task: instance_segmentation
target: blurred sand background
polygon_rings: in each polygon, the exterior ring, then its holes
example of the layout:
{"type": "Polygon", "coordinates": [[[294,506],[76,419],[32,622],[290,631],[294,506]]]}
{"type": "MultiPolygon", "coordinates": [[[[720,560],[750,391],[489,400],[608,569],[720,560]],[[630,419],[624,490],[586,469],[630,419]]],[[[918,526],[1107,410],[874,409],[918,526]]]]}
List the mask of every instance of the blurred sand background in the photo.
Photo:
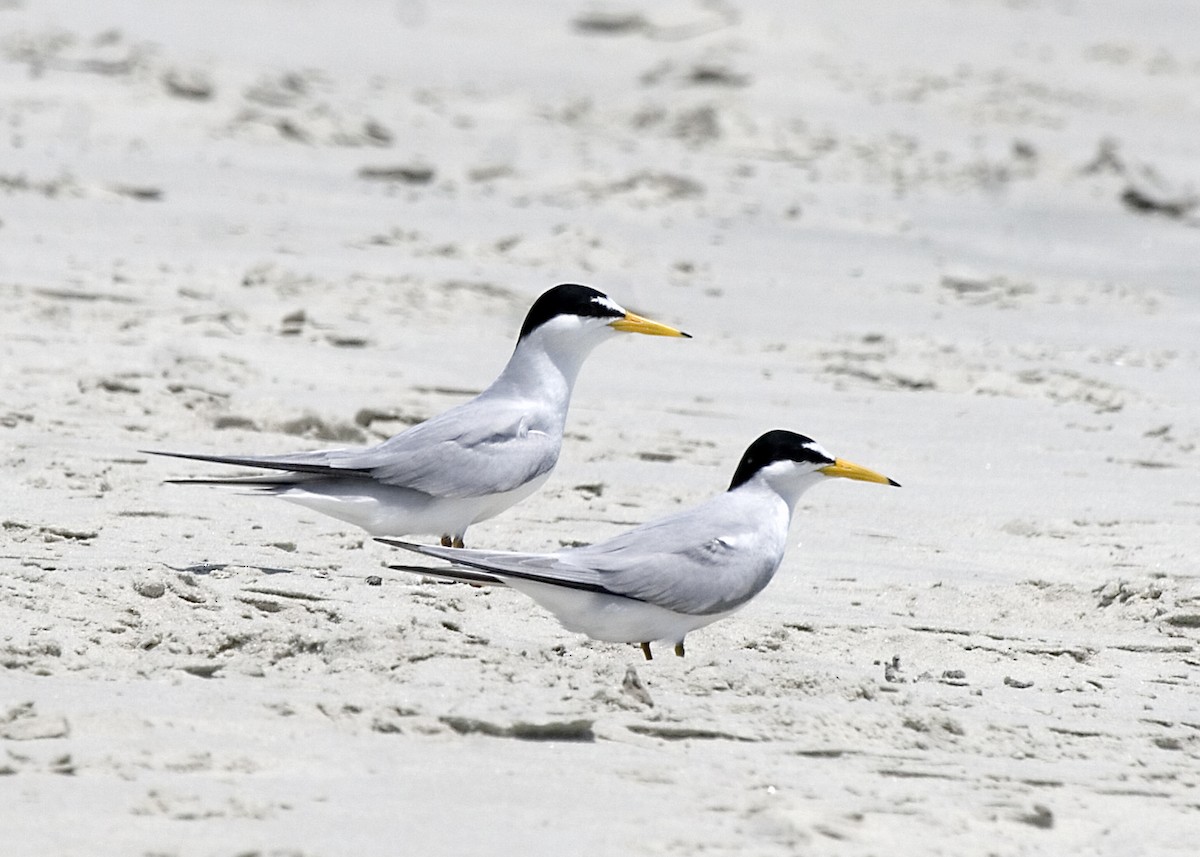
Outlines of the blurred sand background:
{"type": "Polygon", "coordinates": [[[915,0],[911,2],[428,3],[357,0],[0,0],[0,825],[5,855],[783,854],[1193,854],[1200,827],[1200,281],[1200,7],[1185,0],[915,0]],[[740,615],[689,636],[686,660],[581,640],[514,593],[437,585],[385,569],[398,556],[346,526],[288,504],[161,482],[214,470],[140,455],[143,448],[262,453],[376,440],[462,400],[495,377],[533,296],[563,280],[594,284],[630,308],[692,332],[690,343],[633,337],[599,348],[581,374],[560,466],[539,495],[469,532],[473,546],[537,549],[596,539],[723,490],[746,444],[766,428],[789,427],[903,483],[900,492],[850,482],[819,487],[801,501],[789,554],[775,582],[740,615]]]}

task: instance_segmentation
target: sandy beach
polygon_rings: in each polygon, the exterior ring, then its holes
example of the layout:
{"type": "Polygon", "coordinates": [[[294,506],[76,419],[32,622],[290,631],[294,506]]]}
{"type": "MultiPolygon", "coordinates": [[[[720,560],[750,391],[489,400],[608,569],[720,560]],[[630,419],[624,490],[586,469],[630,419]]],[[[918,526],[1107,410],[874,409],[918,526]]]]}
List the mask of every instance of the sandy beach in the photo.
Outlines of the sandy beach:
{"type": "Polygon", "coordinates": [[[17,857],[251,855],[1151,855],[1196,853],[1200,805],[1200,7],[1182,0],[1077,3],[1052,0],[494,4],[313,0],[0,0],[0,852],[17,857]],[[581,372],[559,466],[540,493],[470,531],[471,546],[542,551],[599,539],[723,491],[746,444],[767,429],[788,427],[902,483],[902,490],[836,480],[803,496],[780,574],[746,610],[689,636],[686,659],[581,638],[513,591],[446,585],[388,569],[405,558],[350,526],[279,500],[163,481],[226,471],[140,452],[272,453],[378,441],[481,391],[505,363],[531,300],[555,282],[587,282],[635,311],[691,332],[693,341],[627,337],[597,349],[581,372]]]}

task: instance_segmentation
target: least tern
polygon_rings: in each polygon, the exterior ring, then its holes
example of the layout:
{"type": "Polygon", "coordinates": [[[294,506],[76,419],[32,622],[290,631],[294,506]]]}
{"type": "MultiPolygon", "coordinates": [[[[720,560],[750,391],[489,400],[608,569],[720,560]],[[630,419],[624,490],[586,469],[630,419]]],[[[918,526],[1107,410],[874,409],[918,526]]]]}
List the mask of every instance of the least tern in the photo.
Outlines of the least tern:
{"type": "Polygon", "coordinates": [[[499,377],[478,396],[372,447],[331,449],[278,455],[216,455],[154,451],[150,454],[278,471],[272,474],[241,478],[168,480],[174,483],[247,485],[363,528],[372,535],[440,534],[443,545],[461,547],[468,526],[496,515],[532,494],[547,480],[559,456],[572,390],[584,359],[596,346],[620,332],[690,338],[689,334],[629,312],[601,292],[583,285],[563,284],[546,291],[531,305],[512,355],[499,377]]]}
{"type": "Polygon", "coordinates": [[[380,541],[454,563],[447,568],[396,565],[391,568],[475,584],[508,586],[526,595],[551,612],[568,629],[600,641],[639,643],[646,658],[651,659],[650,641],[674,642],[676,655],[683,656],[685,634],[733,614],[770,583],[784,556],[791,519],[799,497],[809,488],[831,476],[898,486],[896,482],[875,472],[833,456],[809,437],[778,429],[759,437],[745,450],[727,491],[697,506],[642,525],[610,539],[591,545],[542,554],[476,550],[447,550],[385,538],[380,541]]]}

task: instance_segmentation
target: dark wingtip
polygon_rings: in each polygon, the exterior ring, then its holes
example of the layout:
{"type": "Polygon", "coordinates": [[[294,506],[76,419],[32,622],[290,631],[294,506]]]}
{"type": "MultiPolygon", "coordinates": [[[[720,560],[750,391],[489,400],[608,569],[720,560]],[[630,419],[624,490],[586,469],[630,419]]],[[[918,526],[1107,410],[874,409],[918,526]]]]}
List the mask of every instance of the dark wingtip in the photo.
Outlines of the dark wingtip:
{"type": "Polygon", "coordinates": [[[374,540],[392,547],[401,548],[410,551],[432,556],[435,554],[427,554],[425,550],[425,546],[417,543],[389,537],[374,537],[374,540]]]}
{"type": "Polygon", "coordinates": [[[149,455],[187,459],[193,459],[197,458],[194,454],[163,450],[138,449],[137,452],[142,454],[149,455]]]}

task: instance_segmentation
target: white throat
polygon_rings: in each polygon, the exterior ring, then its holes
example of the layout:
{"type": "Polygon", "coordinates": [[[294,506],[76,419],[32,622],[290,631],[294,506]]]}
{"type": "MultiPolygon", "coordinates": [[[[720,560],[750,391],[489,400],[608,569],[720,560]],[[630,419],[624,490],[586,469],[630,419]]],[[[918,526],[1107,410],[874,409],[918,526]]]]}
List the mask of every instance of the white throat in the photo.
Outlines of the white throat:
{"type": "Polygon", "coordinates": [[[580,370],[590,352],[615,331],[605,324],[581,325],[577,319],[563,319],[550,322],[532,331],[519,341],[508,363],[488,391],[522,398],[538,400],[547,404],[561,404],[564,414],[580,370]]]}
{"type": "Polygon", "coordinates": [[[779,462],[760,469],[743,487],[755,486],[759,490],[771,491],[780,497],[788,506],[789,516],[793,514],[799,499],[808,489],[827,478],[818,471],[798,471],[794,464],[779,462]]]}

